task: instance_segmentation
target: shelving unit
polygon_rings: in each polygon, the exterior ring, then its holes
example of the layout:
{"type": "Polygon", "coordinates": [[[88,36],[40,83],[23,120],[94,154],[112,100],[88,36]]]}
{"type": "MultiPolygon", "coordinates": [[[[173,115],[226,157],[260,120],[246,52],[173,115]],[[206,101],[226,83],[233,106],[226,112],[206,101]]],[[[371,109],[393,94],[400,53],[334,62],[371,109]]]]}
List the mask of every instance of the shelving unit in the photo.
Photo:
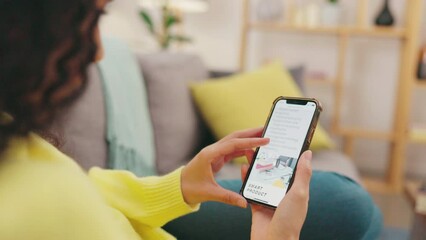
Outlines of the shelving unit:
{"type": "Polygon", "coordinates": [[[416,80],[415,84],[416,86],[417,87],[422,88],[426,88],[426,80],[416,80]]]}
{"type": "Polygon", "coordinates": [[[308,83],[317,84],[329,84],[334,90],[334,103],[331,127],[332,133],[343,138],[343,150],[348,156],[353,156],[354,150],[354,140],[359,139],[369,139],[386,141],[391,144],[386,175],[386,179],[365,179],[365,184],[370,190],[380,192],[397,192],[402,191],[404,181],[406,145],[416,140],[409,128],[409,111],[411,103],[412,90],[417,87],[426,88],[426,82],[417,81],[415,75],[422,6],[423,0],[406,0],[406,19],[404,28],[392,27],[382,27],[366,26],[368,0],[358,0],[357,9],[357,23],[353,26],[323,27],[310,27],[293,25],[283,21],[271,22],[263,22],[251,21],[250,14],[250,0],[243,0],[243,20],[240,55],[240,70],[244,70],[246,65],[248,40],[250,31],[267,32],[290,32],[303,34],[328,35],[336,37],[338,41],[337,71],[335,79],[322,81],[312,80],[308,83]],[[341,103],[345,93],[344,84],[348,41],[354,37],[381,38],[389,38],[401,40],[400,65],[398,83],[394,109],[393,126],[389,132],[376,131],[354,127],[349,128],[341,126],[341,103]]]}
{"type": "Polygon", "coordinates": [[[340,35],[344,34],[350,36],[357,36],[378,37],[397,38],[401,38],[405,36],[405,32],[404,29],[397,28],[379,27],[349,27],[345,26],[339,27],[324,27],[320,26],[316,27],[298,26],[288,24],[284,23],[262,22],[250,22],[248,27],[254,30],[270,31],[295,32],[306,33],[323,34],[340,35]]]}

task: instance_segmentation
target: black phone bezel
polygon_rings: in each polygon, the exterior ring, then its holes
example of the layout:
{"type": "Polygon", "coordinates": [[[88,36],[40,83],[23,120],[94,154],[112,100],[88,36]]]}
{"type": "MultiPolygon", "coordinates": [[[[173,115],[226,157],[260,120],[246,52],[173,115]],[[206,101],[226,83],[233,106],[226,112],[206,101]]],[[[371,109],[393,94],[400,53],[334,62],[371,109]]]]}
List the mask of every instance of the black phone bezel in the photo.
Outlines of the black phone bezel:
{"type": "MultiPolygon", "coordinates": [[[[262,134],[263,138],[269,124],[272,114],[275,108],[277,103],[282,100],[286,100],[288,102],[292,102],[295,104],[305,105],[309,102],[312,102],[316,104],[316,107],[307,132],[304,141],[302,148],[297,159],[294,171],[289,183],[289,187],[287,188],[286,193],[290,190],[297,172],[297,168],[301,154],[305,151],[308,150],[314,133],[316,128],[320,113],[322,109],[321,103],[316,99],[312,98],[302,98],[288,97],[282,96],[275,99],[269,114],[264,128],[262,134]]],[[[260,146],[256,150],[244,180],[242,186],[240,190],[240,195],[242,195],[248,202],[264,206],[268,208],[276,209],[278,207],[269,204],[251,199],[244,196],[244,189],[254,164],[254,160],[256,159],[260,146]]]]}

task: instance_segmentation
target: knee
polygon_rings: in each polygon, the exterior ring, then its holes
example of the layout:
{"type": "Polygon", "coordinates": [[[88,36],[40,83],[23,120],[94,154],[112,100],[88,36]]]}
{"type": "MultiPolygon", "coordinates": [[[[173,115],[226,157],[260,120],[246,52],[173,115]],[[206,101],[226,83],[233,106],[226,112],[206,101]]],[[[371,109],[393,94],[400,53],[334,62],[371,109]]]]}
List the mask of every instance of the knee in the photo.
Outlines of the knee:
{"type": "Polygon", "coordinates": [[[322,239],[362,239],[368,235],[372,237],[380,232],[382,222],[380,213],[368,193],[360,186],[352,180],[338,174],[323,172],[315,172],[312,178],[310,192],[310,199],[307,220],[305,224],[307,228],[317,229],[326,234],[322,239]]]}

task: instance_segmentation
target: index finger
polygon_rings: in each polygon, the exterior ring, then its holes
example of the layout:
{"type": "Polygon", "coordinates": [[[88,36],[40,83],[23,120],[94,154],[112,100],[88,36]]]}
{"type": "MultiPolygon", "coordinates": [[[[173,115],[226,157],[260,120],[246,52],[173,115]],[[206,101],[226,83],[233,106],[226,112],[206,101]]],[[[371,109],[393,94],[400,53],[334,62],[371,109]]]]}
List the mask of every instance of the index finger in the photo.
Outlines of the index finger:
{"type": "Polygon", "coordinates": [[[221,142],[231,139],[236,138],[246,138],[257,137],[261,137],[263,132],[264,127],[256,127],[258,128],[254,128],[243,130],[237,131],[230,134],[218,141],[221,142]]]}
{"type": "Polygon", "coordinates": [[[216,143],[216,144],[210,146],[206,149],[209,153],[210,157],[212,160],[221,156],[225,156],[233,153],[239,151],[244,150],[251,149],[268,144],[269,142],[269,138],[235,138],[225,141],[216,143]]]}

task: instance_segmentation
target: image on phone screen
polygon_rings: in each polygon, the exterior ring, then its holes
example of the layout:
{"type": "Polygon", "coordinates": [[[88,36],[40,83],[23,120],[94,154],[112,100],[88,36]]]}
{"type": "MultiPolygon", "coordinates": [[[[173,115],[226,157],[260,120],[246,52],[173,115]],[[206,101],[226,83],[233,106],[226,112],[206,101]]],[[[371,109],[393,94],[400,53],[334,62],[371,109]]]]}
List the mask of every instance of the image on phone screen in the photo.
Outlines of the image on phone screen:
{"type": "Polygon", "coordinates": [[[311,101],[305,101],[304,104],[295,104],[289,100],[281,99],[276,102],[268,123],[264,132],[264,137],[270,138],[270,144],[259,148],[256,155],[242,192],[243,196],[248,199],[257,202],[276,207],[286,194],[288,188],[311,125],[317,106],[315,102],[311,101]]]}

